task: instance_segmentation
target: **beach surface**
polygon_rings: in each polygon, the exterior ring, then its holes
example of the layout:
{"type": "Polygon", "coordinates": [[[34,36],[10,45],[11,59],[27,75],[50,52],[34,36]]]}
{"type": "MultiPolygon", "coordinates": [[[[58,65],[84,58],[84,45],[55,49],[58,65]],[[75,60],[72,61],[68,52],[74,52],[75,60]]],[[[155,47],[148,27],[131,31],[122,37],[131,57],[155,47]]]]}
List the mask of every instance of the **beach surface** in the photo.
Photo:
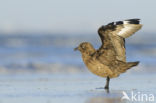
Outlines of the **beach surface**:
{"type": "MultiPolygon", "coordinates": [[[[0,78],[0,103],[54,103],[138,103],[138,101],[134,101],[122,100],[121,99],[123,96],[123,91],[127,93],[128,96],[131,96],[131,92],[137,94],[136,98],[138,98],[138,96],[142,94],[146,94],[148,95],[152,94],[156,97],[156,87],[152,84],[156,84],[156,81],[152,78],[156,78],[155,74],[148,75],[144,74],[134,74],[128,73],[127,75],[125,74],[115,79],[111,79],[110,88],[110,90],[108,94],[103,88],[105,84],[105,79],[103,78],[98,77],[88,73],[82,73],[80,74],[39,74],[7,75],[1,75],[0,78]],[[139,92],[140,94],[137,93],[139,92]]],[[[141,101],[140,103],[149,103],[149,101],[145,101],[146,98],[144,98],[144,102],[141,101]]],[[[156,102],[151,102],[154,103],[156,102]]]]}

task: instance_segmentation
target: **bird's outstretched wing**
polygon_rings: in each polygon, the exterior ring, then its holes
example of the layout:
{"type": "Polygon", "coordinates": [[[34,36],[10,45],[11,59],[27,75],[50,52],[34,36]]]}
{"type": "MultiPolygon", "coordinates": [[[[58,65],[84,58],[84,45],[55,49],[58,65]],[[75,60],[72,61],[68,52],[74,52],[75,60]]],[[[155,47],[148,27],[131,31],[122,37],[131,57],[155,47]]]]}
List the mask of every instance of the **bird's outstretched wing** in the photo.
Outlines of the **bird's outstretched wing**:
{"type": "Polygon", "coordinates": [[[98,31],[98,33],[101,39],[102,43],[102,45],[100,49],[109,48],[111,47],[114,48],[115,53],[118,60],[126,62],[126,56],[125,52],[126,54],[125,47],[125,38],[126,38],[134,34],[134,33],[140,29],[141,29],[142,25],[138,23],[140,22],[139,20],[141,19],[128,19],[130,20],[119,21],[110,23],[104,26],[101,26],[98,31]]]}

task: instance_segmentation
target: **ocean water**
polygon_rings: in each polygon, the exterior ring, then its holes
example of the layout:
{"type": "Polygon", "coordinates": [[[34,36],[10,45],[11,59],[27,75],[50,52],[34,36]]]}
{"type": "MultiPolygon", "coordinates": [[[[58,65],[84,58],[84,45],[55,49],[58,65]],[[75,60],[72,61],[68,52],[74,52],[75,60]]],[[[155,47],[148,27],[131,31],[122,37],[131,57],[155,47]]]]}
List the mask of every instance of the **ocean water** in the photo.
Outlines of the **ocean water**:
{"type": "MultiPolygon", "coordinates": [[[[0,66],[0,71],[5,72],[16,72],[32,71],[40,72],[42,66],[46,66],[48,67],[43,69],[46,73],[46,69],[49,73],[51,68],[51,66],[58,67],[62,68],[62,66],[66,66],[69,68],[84,68],[84,65],[81,59],[81,56],[79,52],[75,52],[72,50],[82,42],[86,41],[90,42],[95,46],[93,47],[98,48],[101,44],[99,37],[96,35],[89,34],[87,35],[75,35],[77,36],[69,35],[62,35],[49,35],[45,34],[39,35],[30,35],[25,34],[21,35],[17,35],[13,34],[15,35],[0,35],[0,66]]],[[[152,37],[147,39],[146,35],[144,34],[141,38],[141,34],[137,34],[140,36],[132,36],[130,39],[126,40],[126,47],[127,61],[140,61],[140,66],[149,67],[153,68],[154,65],[155,67],[156,57],[156,43],[154,39],[152,37]]],[[[56,71],[56,73],[58,69],[50,71],[53,72],[56,71]]],[[[61,70],[64,71],[66,70],[61,70]]]]}
{"type": "MultiPolygon", "coordinates": [[[[0,35],[0,99],[0,103],[35,103],[33,102],[40,103],[92,103],[119,103],[121,102],[126,103],[125,101],[121,101],[122,93],[124,90],[129,96],[133,90],[135,93],[154,94],[156,100],[156,87],[155,89],[156,82],[155,78],[156,68],[155,70],[156,62],[156,44],[155,39],[156,37],[154,33],[141,33],[131,37],[126,40],[126,47],[127,61],[140,61],[140,65],[136,67],[123,74],[118,78],[112,79],[110,87],[111,89],[109,94],[102,89],[96,89],[100,87],[103,87],[105,83],[105,79],[96,76],[90,73],[84,65],[82,61],[80,53],[72,50],[82,42],[87,41],[92,43],[96,49],[101,45],[100,40],[98,36],[93,34],[67,35],[34,34],[24,34],[0,35]]],[[[128,101],[126,102],[130,103],[133,101],[128,101]]],[[[137,103],[135,100],[133,103],[137,103]]],[[[146,102],[149,103],[149,101],[146,102]]]]}

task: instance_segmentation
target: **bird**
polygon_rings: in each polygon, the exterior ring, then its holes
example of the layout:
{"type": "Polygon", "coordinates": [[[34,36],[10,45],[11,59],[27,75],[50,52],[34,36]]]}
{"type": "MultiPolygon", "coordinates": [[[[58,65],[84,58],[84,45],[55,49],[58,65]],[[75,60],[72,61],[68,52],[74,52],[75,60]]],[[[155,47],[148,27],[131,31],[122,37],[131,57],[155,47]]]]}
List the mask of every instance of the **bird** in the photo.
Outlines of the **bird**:
{"type": "Polygon", "coordinates": [[[124,73],[129,69],[139,64],[139,61],[132,62],[128,62],[127,63],[126,58],[125,39],[131,36],[136,32],[141,29],[143,25],[141,24],[140,23],[140,19],[135,19],[129,19],[121,21],[112,22],[107,24],[108,25],[103,25],[98,29],[98,33],[100,37],[102,44],[99,48],[100,49],[95,49],[91,43],[87,42],[83,42],[78,45],[74,50],[76,51],[79,50],[82,56],[82,59],[87,68],[94,74],[98,76],[106,78],[106,83],[104,87],[104,89],[109,90],[109,85],[110,79],[118,77],[121,73],[124,73]]]}

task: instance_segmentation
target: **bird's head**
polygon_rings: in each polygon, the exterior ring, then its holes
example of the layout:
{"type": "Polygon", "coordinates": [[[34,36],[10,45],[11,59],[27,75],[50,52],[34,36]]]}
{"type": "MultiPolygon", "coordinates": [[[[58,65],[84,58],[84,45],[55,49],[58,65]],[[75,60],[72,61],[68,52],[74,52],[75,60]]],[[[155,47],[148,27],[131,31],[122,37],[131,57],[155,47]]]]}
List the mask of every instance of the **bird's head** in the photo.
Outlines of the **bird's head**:
{"type": "Polygon", "coordinates": [[[84,43],[80,43],[79,46],[74,49],[75,51],[79,50],[82,54],[84,53],[88,54],[92,54],[96,51],[95,50],[91,44],[87,42],[82,42],[84,43]]]}

